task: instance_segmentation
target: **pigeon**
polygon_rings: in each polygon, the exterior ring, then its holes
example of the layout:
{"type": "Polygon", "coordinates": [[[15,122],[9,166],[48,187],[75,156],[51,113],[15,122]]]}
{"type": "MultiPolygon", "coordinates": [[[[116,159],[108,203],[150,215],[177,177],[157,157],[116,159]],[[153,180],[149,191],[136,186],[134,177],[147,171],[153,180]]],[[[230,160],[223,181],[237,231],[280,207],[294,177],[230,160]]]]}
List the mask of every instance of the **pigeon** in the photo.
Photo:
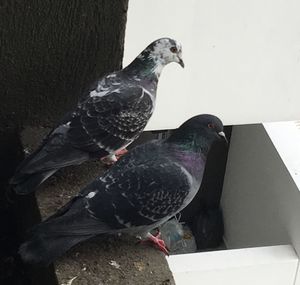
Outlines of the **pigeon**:
{"type": "Polygon", "coordinates": [[[224,224],[222,211],[220,207],[213,207],[206,209],[202,209],[193,219],[192,227],[198,250],[204,250],[216,248],[222,245],[223,241],[224,231],[224,224]]]}
{"type": "Polygon", "coordinates": [[[110,73],[94,83],[85,93],[74,110],[68,113],[61,121],[48,135],[37,150],[24,160],[17,169],[10,182],[17,194],[27,194],[34,191],[41,183],[61,168],[72,165],[80,164],[90,159],[99,158],[106,158],[110,161],[116,161],[115,154],[122,154],[122,150],[139,136],[145,127],[154,110],[158,81],[163,67],[172,62],[177,62],[184,68],[181,44],[170,38],[162,38],[153,42],[130,64],[124,69],[110,73]]]}
{"type": "Polygon", "coordinates": [[[31,230],[29,239],[21,245],[19,252],[24,262],[31,263],[48,264],[55,260],[69,249],[78,243],[101,234],[127,234],[139,237],[144,241],[152,241],[162,252],[169,253],[164,243],[159,237],[151,234],[151,230],[155,229],[170,219],[188,205],[198,191],[202,178],[206,162],[207,155],[211,146],[215,141],[225,137],[221,120],[213,115],[198,115],[188,120],[172,133],[170,137],[165,140],[152,141],[135,147],[123,157],[100,177],[84,188],[72,199],[52,216],[43,222],[37,225],[31,230]]]}

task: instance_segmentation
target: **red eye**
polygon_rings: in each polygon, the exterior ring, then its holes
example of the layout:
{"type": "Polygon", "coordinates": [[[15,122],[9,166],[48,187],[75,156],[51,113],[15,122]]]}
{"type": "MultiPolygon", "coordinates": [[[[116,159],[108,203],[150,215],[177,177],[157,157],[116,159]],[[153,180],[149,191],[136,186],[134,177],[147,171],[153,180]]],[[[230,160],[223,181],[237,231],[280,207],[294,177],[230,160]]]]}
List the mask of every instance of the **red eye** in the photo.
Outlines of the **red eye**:
{"type": "Polygon", "coordinates": [[[170,50],[172,53],[176,53],[178,51],[176,47],[174,46],[170,48],[170,50]]]}
{"type": "Polygon", "coordinates": [[[211,123],[209,123],[208,126],[208,128],[215,128],[215,125],[211,123]]]}

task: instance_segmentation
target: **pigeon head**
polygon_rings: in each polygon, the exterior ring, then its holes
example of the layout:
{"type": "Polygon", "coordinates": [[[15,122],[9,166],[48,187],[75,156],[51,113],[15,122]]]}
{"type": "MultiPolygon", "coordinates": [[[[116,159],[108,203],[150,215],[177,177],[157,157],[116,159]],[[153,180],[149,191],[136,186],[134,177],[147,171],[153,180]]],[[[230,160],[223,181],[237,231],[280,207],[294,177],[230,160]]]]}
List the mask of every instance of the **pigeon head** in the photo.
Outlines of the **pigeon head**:
{"type": "Polygon", "coordinates": [[[154,76],[158,79],[164,67],[171,62],[175,62],[179,64],[184,67],[182,56],[182,49],[181,44],[172,39],[168,38],[162,38],[153,42],[143,50],[131,64],[126,68],[127,72],[132,73],[139,77],[149,77],[154,76]]]}
{"type": "Polygon", "coordinates": [[[223,125],[221,120],[217,116],[206,114],[195,116],[185,122],[176,130],[173,133],[168,139],[167,141],[173,143],[184,146],[193,150],[197,152],[207,153],[214,142],[221,139],[225,139],[227,142],[225,134],[223,130],[223,125]]]}
{"type": "Polygon", "coordinates": [[[179,63],[182,67],[184,67],[184,63],[182,57],[182,49],[181,44],[177,43],[175,40],[168,38],[161,38],[151,43],[146,49],[146,53],[148,53],[148,57],[150,58],[159,65],[166,66],[168,63],[175,62],[179,63]]]}

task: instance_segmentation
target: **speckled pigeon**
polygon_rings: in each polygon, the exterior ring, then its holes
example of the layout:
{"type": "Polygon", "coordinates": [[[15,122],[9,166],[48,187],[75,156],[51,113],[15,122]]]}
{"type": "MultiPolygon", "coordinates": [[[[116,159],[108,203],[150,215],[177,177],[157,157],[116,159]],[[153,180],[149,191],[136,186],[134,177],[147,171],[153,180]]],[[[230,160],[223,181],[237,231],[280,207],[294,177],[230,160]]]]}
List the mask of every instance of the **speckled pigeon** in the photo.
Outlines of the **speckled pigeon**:
{"type": "Polygon", "coordinates": [[[187,121],[171,134],[169,138],[163,141],[153,141],[136,147],[123,157],[104,174],[86,187],[75,197],[55,214],[34,228],[31,233],[31,238],[21,246],[20,253],[24,261],[31,263],[41,263],[48,264],[76,244],[99,234],[127,233],[135,236],[139,236],[143,239],[147,238],[158,246],[162,251],[167,252],[164,242],[156,236],[152,235],[150,231],[165,222],[188,205],[198,191],[202,178],[208,152],[213,142],[224,136],[222,121],[213,115],[198,115],[187,121]]]}
{"type": "Polygon", "coordinates": [[[32,192],[45,180],[59,169],[67,166],[79,164],[90,159],[109,157],[112,161],[116,160],[115,155],[136,139],[144,129],[154,110],[158,80],[164,66],[172,62],[177,62],[183,67],[181,44],[169,38],[162,38],[151,43],[132,63],[122,70],[111,73],[98,80],[84,95],[79,102],[75,110],[67,114],[59,124],[47,136],[40,147],[21,163],[11,181],[17,194],[26,194],[32,192]]]}

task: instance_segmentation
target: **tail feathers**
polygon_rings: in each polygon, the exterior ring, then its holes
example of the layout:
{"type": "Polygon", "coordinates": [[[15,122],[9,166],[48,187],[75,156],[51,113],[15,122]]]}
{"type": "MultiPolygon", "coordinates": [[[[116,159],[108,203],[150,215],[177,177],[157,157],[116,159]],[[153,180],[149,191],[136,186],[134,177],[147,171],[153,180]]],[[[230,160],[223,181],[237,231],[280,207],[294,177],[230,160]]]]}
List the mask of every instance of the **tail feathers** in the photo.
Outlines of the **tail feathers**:
{"type": "Polygon", "coordinates": [[[23,174],[23,177],[21,174],[16,177],[15,178],[11,183],[13,186],[14,191],[18,194],[24,195],[33,192],[40,184],[57,171],[57,169],[53,169],[55,170],[52,170],[30,174],[23,174]]]}
{"type": "Polygon", "coordinates": [[[58,237],[42,235],[36,235],[30,240],[22,244],[19,250],[19,254],[20,254],[24,262],[32,264],[48,265],[62,255],[68,250],[72,247],[78,243],[88,239],[94,235],[74,236],[58,236],[58,237]]]}
{"type": "Polygon", "coordinates": [[[43,148],[37,150],[28,157],[20,164],[10,182],[10,183],[18,194],[27,194],[34,191],[41,183],[61,168],[72,165],[80,164],[90,159],[89,154],[85,152],[73,148],[69,146],[63,146],[55,148],[46,144],[43,148]]]}
{"type": "Polygon", "coordinates": [[[81,199],[76,199],[64,207],[56,214],[45,221],[35,226],[30,232],[31,238],[20,246],[19,252],[24,262],[31,263],[37,263],[43,265],[47,265],[56,259],[76,244],[99,234],[110,233],[111,229],[104,223],[90,216],[89,212],[84,207],[84,201],[81,199]]]}

